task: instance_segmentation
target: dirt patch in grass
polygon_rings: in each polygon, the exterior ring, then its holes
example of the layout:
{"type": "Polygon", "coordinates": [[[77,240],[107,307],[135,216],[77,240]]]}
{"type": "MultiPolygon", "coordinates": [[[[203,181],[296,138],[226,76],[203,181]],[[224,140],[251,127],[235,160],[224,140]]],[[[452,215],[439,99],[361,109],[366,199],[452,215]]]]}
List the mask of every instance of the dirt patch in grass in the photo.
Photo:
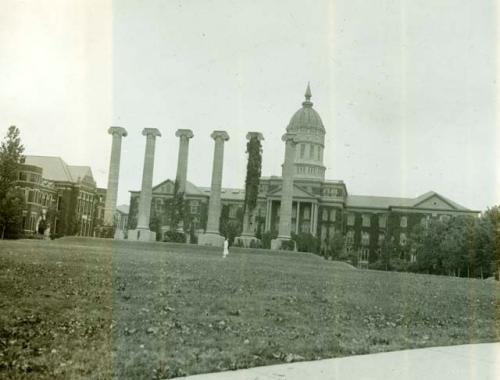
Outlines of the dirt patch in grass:
{"type": "Polygon", "coordinates": [[[159,379],[192,374],[280,363],[430,346],[498,341],[500,329],[499,286],[493,282],[421,275],[354,270],[340,263],[329,262],[308,254],[280,254],[235,250],[225,260],[217,250],[196,247],[118,242],[107,240],[74,239],[57,241],[0,242],[0,377],[16,379],[141,378],[159,379]]]}

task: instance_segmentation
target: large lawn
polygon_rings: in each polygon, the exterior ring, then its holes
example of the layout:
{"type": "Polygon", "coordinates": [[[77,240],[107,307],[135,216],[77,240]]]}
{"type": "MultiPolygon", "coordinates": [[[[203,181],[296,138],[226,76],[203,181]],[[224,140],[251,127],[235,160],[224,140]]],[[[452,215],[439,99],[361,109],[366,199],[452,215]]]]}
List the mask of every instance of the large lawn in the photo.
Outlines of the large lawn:
{"type": "Polygon", "coordinates": [[[0,242],[0,378],[60,379],[65,378],[133,378],[156,379],[299,360],[307,360],[429,346],[498,341],[500,337],[500,287],[494,282],[443,277],[356,270],[343,263],[328,262],[315,256],[306,254],[235,250],[224,260],[218,251],[195,247],[77,239],[48,242],[44,241],[0,242]]]}

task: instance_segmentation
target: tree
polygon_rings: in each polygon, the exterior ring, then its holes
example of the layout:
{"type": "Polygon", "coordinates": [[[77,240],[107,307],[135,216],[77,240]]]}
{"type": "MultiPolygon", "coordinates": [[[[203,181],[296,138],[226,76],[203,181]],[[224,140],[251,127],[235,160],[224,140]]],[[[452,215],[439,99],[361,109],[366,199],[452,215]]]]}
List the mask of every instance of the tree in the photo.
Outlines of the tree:
{"type": "Polygon", "coordinates": [[[24,193],[19,188],[10,189],[0,202],[0,238],[3,240],[5,236],[16,238],[18,238],[21,227],[22,211],[25,205],[24,193]]]}
{"type": "Polygon", "coordinates": [[[262,149],[260,139],[258,134],[253,134],[247,144],[247,149],[248,157],[247,170],[245,182],[244,218],[244,232],[248,230],[250,226],[250,222],[252,219],[253,212],[256,208],[258,196],[261,173],[262,157],[262,149]]]}
{"type": "Polygon", "coordinates": [[[8,130],[7,134],[0,146],[0,216],[1,238],[3,239],[6,231],[10,232],[14,235],[18,234],[20,227],[19,221],[25,204],[24,196],[20,190],[16,190],[15,186],[17,178],[18,166],[24,159],[23,154],[24,148],[21,142],[19,129],[12,125],[8,130]]]}

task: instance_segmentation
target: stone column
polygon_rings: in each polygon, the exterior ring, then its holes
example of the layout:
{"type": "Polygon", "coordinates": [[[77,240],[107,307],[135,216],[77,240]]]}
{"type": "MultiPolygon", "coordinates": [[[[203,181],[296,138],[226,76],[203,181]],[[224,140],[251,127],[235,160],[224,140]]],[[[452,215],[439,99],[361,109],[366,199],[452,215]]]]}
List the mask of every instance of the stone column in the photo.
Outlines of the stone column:
{"type": "Polygon", "coordinates": [[[127,131],[121,127],[113,126],[108,129],[108,133],[112,135],[112,142],[111,153],[108,177],[108,183],[107,187],[104,211],[104,226],[113,226],[113,215],[116,208],[120,165],[122,137],[127,137],[127,131]]]}
{"type": "Polygon", "coordinates": [[[176,132],[176,137],[179,137],[179,147],[177,167],[176,180],[178,188],[178,192],[185,193],[187,177],[188,160],[189,146],[189,140],[194,136],[193,132],[189,129],[178,129],[176,132]]]}
{"type": "MultiPolygon", "coordinates": [[[[252,240],[256,245],[259,240],[254,235],[254,230],[251,225],[253,218],[253,210],[249,210],[245,206],[245,213],[243,219],[243,227],[242,236],[235,238],[245,247],[250,247],[252,240]]],[[[252,139],[256,139],[260,141],[264,140],[262,133],[258,132],[248,132],[245,138],[249,141],[252,139]]]]}
{"type": "MultiPolygon", "coordinates": [[[[179,137],[179,146],[177,167],[176,178],[176,191],[182,195],[184,201],[185,196],[187,176],[188,161],[189,145],[189,140],[194,136],[193,132],[189,129],[178,129],[176,132],[176,137],[179,137]]],[[[183,220],[180,220],[177,229],[178,232],[184,233],[184,227],[183,220]]]]}
{"type": "Polygon", "coordinates": [[[225,238],[219,234],[219,222],[221,210],[221,192],[223,168],[224,146],[225,141],[230,140],[226,131],[215,131],[210,135],[215,142],[212,174],[211,189],[208,208],[208,216],[206,232],[198,237],[198,244],[219,247],[223,247],[225,238]]]}
{"type": "Polygon", "coordinates": [[[297,208],[296,225],[296,229],[295,233],[297,234],[299,233],[300,223],[300,201],[297,201],[297,208]]]}
{"type": "Polygon", "coordinates": [[[157,128],[146,128],[141,132],[146,138],[146,144],[141,191],[139,201],[137,229],[129,231],[129,240],[154,241],[156,240],[156,233],[149,230],[152,195],[153,172],[154,166],[155,143],[156,137],[161,137],[161,134],[157,128]]]}
{"type": "Polygon", "coordinates": [[[285,158],[282,171],[282,190],[280,210],[280,220],[279,225],[278,238],[271,241],[271,249],[281,249],[282,242],[291,239],[290,232],[291,234],[291,219],[293,195],[293,178],[295,150],[296,143],[295,138],[295,134],[287,133],[281,138],[285,143],[285,158]]]}

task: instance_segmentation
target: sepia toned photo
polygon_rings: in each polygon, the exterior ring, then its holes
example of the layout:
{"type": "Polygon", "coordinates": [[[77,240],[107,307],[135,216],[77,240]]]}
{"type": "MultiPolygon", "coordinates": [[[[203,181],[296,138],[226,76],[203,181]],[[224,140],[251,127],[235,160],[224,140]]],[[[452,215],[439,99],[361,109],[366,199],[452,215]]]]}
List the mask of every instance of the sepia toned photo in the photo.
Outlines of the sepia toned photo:
{"type": "Polygon", "coordinates": [[[359,380],[442,380],[500,380],[500,160],[498,23],[500,8],[496,0],[29,0],[0,0],[0,379],[28,379],[359,380]]]}

